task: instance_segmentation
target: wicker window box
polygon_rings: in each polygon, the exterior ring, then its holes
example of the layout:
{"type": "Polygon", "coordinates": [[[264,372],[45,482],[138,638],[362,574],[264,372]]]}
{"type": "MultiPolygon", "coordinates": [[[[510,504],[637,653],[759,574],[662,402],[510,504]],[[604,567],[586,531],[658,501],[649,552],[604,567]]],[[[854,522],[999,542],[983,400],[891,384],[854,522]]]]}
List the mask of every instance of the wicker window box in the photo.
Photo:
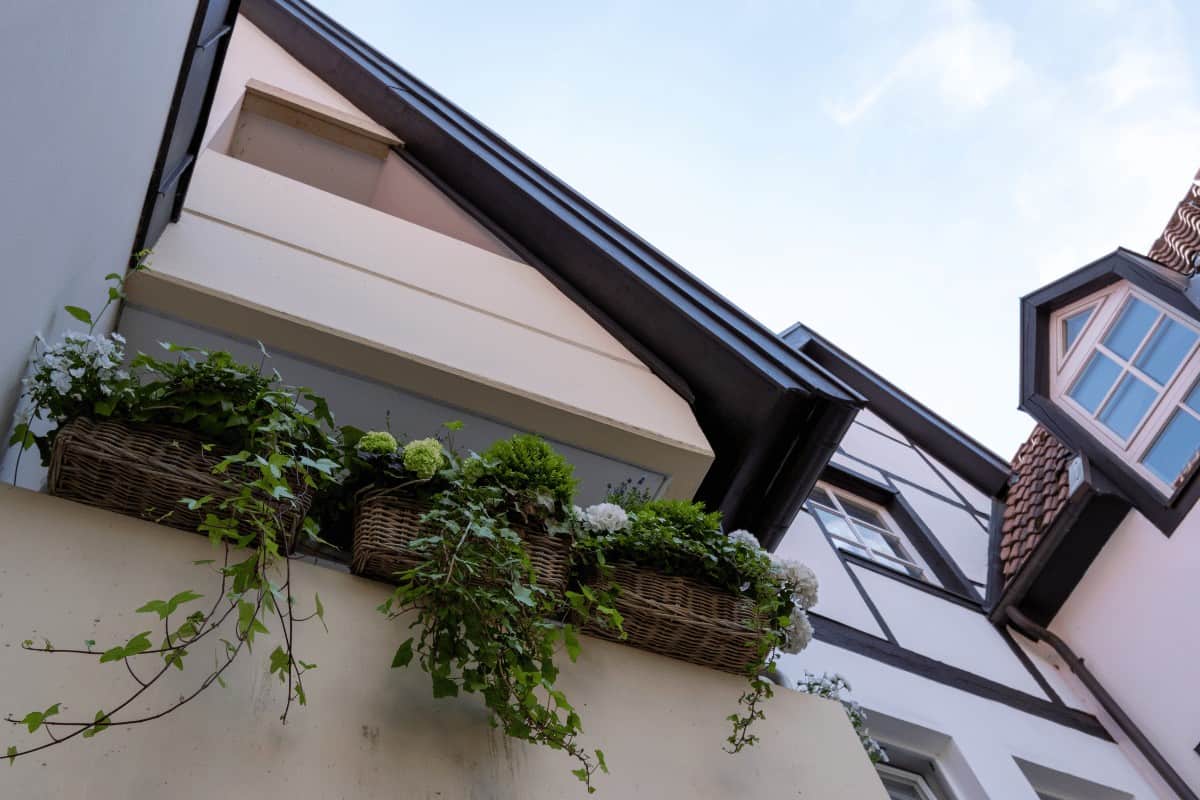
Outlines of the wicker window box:
{"type": "MultiPolygon", "coordinates": [[[[49,471],[49,491],[52,495],[196,533],[208,509],[189,510],[179,499],[211,495],[218,500],[233,496],[225,476],[212,474],[212,468],[227,454],[214,448],[206,452],[201,438],[187,429],[171,426],[141,424],[112,420],[96,421],[80,418],[67,423],[55,436],[49,471]]],[[[313,499],[306,489],[293,487],[296,499],[274,501],[287,547],[290,551],[313,499]]]]}
{"type": "MultiPolygon", "coordinates": [[[[612,580],[621,587],[616,602],[627,638],[623,642],[635,647],[714,669],[744,675],[751,665],[758,663],[758,646],[760,635],[755,626],[754,604],[750,600],[703,584],[691,578],[665,575],[633,564],[619,563],[613,566],[612,580]]],[[[617,640],[613,632],[592,622],[585,627],[588,632],[599,637],[617,640]]]]}
{"type": "MultiPolygon", "coordinates": [[[[397,574],[421,564],[421,559],[411,548],[409,543],[425,534],[420,518],[431,509],[428,500],[387,489],[367,491],[361,496],[355,510],[351,569],[353,573],[391,583],[397,583],[397,574]]],[[[513,529],[520,535],[535,570],[538,585],[559,597],[566,591],[569,575],[570,545],[564,538],[550,535],[527,526],[513,525],[513,529]]]]}

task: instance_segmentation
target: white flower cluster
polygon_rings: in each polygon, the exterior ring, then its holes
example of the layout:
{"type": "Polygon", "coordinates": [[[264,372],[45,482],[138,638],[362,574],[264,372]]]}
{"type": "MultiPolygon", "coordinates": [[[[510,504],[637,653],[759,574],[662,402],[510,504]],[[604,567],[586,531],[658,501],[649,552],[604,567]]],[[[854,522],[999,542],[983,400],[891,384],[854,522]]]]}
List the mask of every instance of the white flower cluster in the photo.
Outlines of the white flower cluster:
{"type": "Polygon", "coordinates": [[[797,605],[793,610],[790,617],[791,622],[785,633],[785,641],[780,648],[783,652],[793,654],[801,652],[811,641],[814,632],[806,611],[797,605]]]}
{"type": "Polygon", "coordinates": [[[60,342],[49,347],[39,333],[34,337],[43,350],[33,360],[34,369],[32,377],[26,380],[28,392],[40,406],[52,404],[55,398],[81,400],[83,396],[80,384],[84,382],[95,382],[100,392],[106,395],[111,394],[113,384],[127,380],[130,375],[119,366],[124,359],[124,337],[115,332],[107,336],[68,331],[60,342]]]}
{"type": "Polygon", "coordinates": [[[842,675],[825,673],[820,676],[805,671],[803,678],[796,683],[798,691],[838,701],[843,707],[871,761],[875,763],[888,761],[888,756],[879,743],[870,736],[866,723],[866,715],[859,703],[844,696],[843,692],[850,693],[851,687],[842,675]]]}
{"type": "Polygon", "coordinates": [[[592,531],[613,533],[623,530],[629,526],[630,520],[627,512],[620,506],[613,503],[599,503],[581,510],[577,505],[574,509],[577,517],[582,523],[592,531]]]}
{"type": "Polygon", "coordinates": [[[753,534],[748,531],[743,529],[739,529],[728,534],[728,538],[736,543],[740,543],[756,550],[761,549],[758,539],[753,534]]]}

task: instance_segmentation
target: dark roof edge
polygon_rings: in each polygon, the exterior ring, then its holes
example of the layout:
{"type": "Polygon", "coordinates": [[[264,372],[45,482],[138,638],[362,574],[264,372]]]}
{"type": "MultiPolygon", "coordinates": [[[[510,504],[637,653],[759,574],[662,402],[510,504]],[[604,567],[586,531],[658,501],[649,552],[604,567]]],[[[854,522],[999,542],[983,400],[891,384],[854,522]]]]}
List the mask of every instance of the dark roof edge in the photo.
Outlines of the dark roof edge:
{"type": "Polygon", "coordinates": [[[245,0],[243,11],[256,23],[263,6],[275,6],[326,37],[409,104],[420,104],[423,114],[487,159],[538,202],[569,223],[587,232],[598,244],[636,262],[644,272],[637,277],[672,299],[672,303],[708,329],[721,332],[727,343],[763,372],[785,387],[795,387],[842,402],[856,403],[860,399],[807,360],[800,358],[772,332],[684,268],[653,247],[480,122],[304,0],[245,0]]]}
{"type": "Polygon", "coordinates": [[[816,362],[867,398],[870,408],[932,455],[989,496],[996,497],[1005,489],[1010,471],[1008,462],[950,423],[819,334],[798,321],[781,334],[781,338],[799,351],[814,355],[816,362]]]}

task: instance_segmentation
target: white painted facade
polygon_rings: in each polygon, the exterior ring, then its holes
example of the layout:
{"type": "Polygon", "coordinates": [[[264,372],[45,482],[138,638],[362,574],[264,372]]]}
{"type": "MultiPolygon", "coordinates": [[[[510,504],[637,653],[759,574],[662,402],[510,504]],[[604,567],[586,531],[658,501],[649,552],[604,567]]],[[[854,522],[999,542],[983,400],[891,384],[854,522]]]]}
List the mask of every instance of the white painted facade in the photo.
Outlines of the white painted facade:
{"type": "MultiPolygon", "coordinates": [[[[1011,644],[989,621],[980,607],[984,589],[978,586],[974,606],[917,588],[886,570],[871,569],[835,549],[811,512],[799,513],[776,553],[808,562],[820,575],[821,595],[816,614],[938,663],[904,669],[875,654],[823,640],[818,622],[818,638],[803,654],[785,657],[781,667],[792,680],[803,672],[838,672],[846,677],[869,714],[874,734],[887,747],[913,755],[939,778],[947,800],[1036,800],[1041,796],[1071,800],[1098,798],[1168,798],[1173,797],[1087,693],[1056,659],[1017,635],[1011,644]],[[1098,716],[1117,743],[1015,706],[1028,698],[1046,710],[1069,708],[1098,716]],[[1007,703],[952,684],[978,677],[980,685],[1010,689],[1007,703]],[[937,664],[954,668],[957,679],[939,678],[937,664]],[[1029,655],[1024,662],[1014,648],[1029,655]]],[[[902,433],[869,409],[862,411],[842,442],[833,464],[887,488],[904,499],[970,582],[986,582],[990,502],[987,496],[913,444],[902,433]]],[[[1112,622],[1125,632],[1138,626],[1126,592],[1106,594],[1115,616],[1093,630],[1093,641],[1104,638],[1104,656],[1095,658],[1117,672],[1105,685],[1132,686],[1130,676],[1146,664],[1137,644],[1112,639],[1112,622]],[[1125,657],[1109,662],[1110,654],[1123,650],[1125,657]]],[[[1182,653],[1166,670],[1183,692],[1191,661],[1182,653]]],[[[1068,638],[1082,648],[1087,640],[1070,614],[1070,603],[1055,624],[1072,628],[1068,638]]],[[[1147,626],[1138,631],[1138,643],[1149,646],[1164,634],[1161,627],[1147,626]]],[[[1184,711],[1161,716],[1184,727],[1197,717],[1184,711]]],[[[1132,605],[1140,609],[1161,608],[1164,598],[1148,596],[1132,605]]],[[[1146,549],[1142,561],[1167,562],[1146,549]]],[[[1186,569],[1177,556],[1173,567],[1182,578],[1186,569]]],[[[1163,701],[1179,708],[1176,697],[1163,692],[1163,701]]],[[[1144,537],[1133,524],[1126,537],[1144,537]]],[[[1092,597],[1078,600],[1094,609],[1092,597]]],[[[1180,591],[1164,583],[1163,592],[1180,591]]]]}

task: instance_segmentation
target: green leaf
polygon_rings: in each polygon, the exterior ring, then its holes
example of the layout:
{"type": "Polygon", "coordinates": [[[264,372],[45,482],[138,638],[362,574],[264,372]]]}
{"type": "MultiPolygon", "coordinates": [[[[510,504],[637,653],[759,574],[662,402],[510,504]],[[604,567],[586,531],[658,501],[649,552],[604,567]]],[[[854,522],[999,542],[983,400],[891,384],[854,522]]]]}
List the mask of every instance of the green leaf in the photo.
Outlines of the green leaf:
{"type": "Polygon", "coordinates": [[[120,646],[117,646],[105,651],[100,655],[100,663],[105,663],[119,661],[124,658],[125,654],[124,648],[120,646]]]}
{"type": "Polygon", "coordinates": [[[607,774],[609,773],[604,754],[602,750],[598,749],[594,750],[601,771],[607,774]]]}
{"type": "Polygon", "coordinates": [[[464,426],[463,422],[458,420],[454,420],[443,423],[443,427],[450,431],[457,431],[461,430],[464,426]]]}
{"type": "Polygon", "coordinates": [[[193,565],[205,565],[215,563],[215,559],[204,559],[202,560],[198,560],[192,561],[193,565]]]}
{"type": "Polygon", "coordinates": [[[136,655],[148,650],[152,647],[151,643],[149,639],[150,631],[145,631],[131,638],[124,646],[124,657],[128,657],[136,655]]]}
{"type": "Polygon", "coordinates": [[[325,622],[324,613],[324,608],[319,597],[319,593],[315,593],[315,599],[316,615],[321,622],[326,632],[328,633],[328,628],[325,622]]]}
{"type": "Polygon", "coordinates": [[[15,759],[17,755],[18,749],[14,746],[8,746],[7,751],[7,757],[9,760],[10,766],[15,763],[15,759]]]}
{"type": "Polygon", "coordinates": [[[88,639],[84,641],[86,649],[91,650],[91,648],[95,646],[96,641],[92,639],[88,639]]]}
{"type": "Polygon", "coordinates": [[[30,430],[28,424],[22,423],[15,426],[12,434],[8,442],[9,446],[20,444],[23,451],[27,450],[36,442],[33,434],[30,430]]]}
{"type": "Polygon", "coordinates": [[[30,712],[20,721],[26,725],[30,733],[36,732],[37,729],[41,726],[44,716],[41,712],[30,712]]]}
{"type": "Polygon", "coordinates": [[[458,696],[458,686],[454,681],[448,678],[433,675],[432,682],[433,698],[455,697],[458,696]]]}
{"type": "Polygon", "coordinates": [[[85,309],[75,306],[68,305],[63,307],[68,313],[79,321],[90,326],[93,325],[93,320],[91,314],[85,309]]]}
{"type": "Polygon", "coordinates": [[[287,653],[283,650],[282,646],[277,646],[270,655],[269,660],[269,670],[271,674],[279,673],[280,680],[283,681],[290,667],[290,659],[287,653]]]}
{"type": "Polygon", "coordinates": [[[413,638],[410,638],[400,645],[391,663],[391,668],[399,668],[408,666],[413,657],[413,638]]]}
{"type": "Polygon", "coordinates": [[[109,727],[111,723],[107,714],[101,710],[97,710],[92,726],[83,732],[83,738],[91,738],[109,727]]]}
{"type": "Polygon", "coordinates": [[[565,624],[562,631],[564,643],[568,656],[572,662],[576,661],[580,652],[581,648],[579,640],[573,625],[565,624]]]}
{"type": "Polygon", "coordinates": [[[530,607],[535,605],[530,588],[514,581],[511,587],[511,591],[514,599],[523,605],[530,607]]]}

